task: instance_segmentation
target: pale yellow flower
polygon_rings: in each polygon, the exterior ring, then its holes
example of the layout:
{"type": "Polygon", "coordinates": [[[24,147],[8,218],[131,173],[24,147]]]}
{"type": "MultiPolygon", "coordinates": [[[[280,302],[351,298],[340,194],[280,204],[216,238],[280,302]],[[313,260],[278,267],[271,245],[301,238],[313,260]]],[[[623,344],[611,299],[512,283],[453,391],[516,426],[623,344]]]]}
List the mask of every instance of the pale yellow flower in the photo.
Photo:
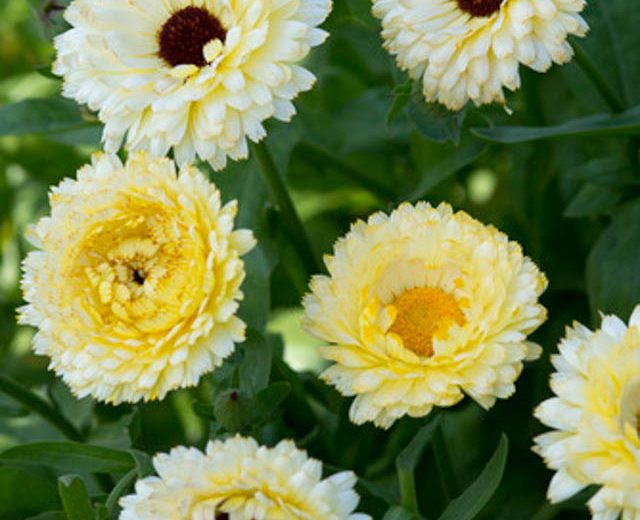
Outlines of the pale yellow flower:
{"type": "Polygon", "coordinates": [[[386,428],[405,414],[415,417],[427,415],[434,406],[451,406],[460,401],[465,393],[486,408],[491,407],[497,398],[507,398],[515,391],[514,383],[522,369],[524,360],[537,358],[541,349],[525,339],[546,319],[546,311],[537,301],[547,284],[546,279],[530,259],[524,256],[520,247],[494,228],[482,224],[463,212],[454,213],[448,204],[434,208],[423,202],[415,206],[405,203],[389,215],[378,213],[354,224],[347,235],[336,242],[333,255],[324,258],[330,276],[317,276],[312,279],[311,292],[304,298],[306,330],[332,345],[322,348],[322,355],[335,363],[322,374],[323,379],[332,384],[344,395],[356,397],[349,416],[357,424],[369,421],[386,428]]]}
{"type": "Polygon", "coordinates": [[[427,101],[440,103],[453,110],[459,110],[470,100],[477,104],[505,101],[503,87],[514,90],[520,87],[519,65],[523,64],[536,71],[543,72],[549,69],[553,63],[562,64],[570,61],[574,53],[567,39],[569,35],[584,36],[589,29],[580,14],[586,4],[586,0],[374,0],[373,13],[382,20],[384,46],[396,57],[399,66],[421,81],[424,95],[427,101]]]}
{"type": "Polygon", "coordinates": [[[41,219],[27,235],[38,250],[30,253],[24,262],[23,293],[28,304],[20,310],[20,322],[39,328],[33,342],[36,353],[51,357],[50,366],[80,398],[90,394],[99,400],[115,403],[162,398],[171,389],[195,385],[201,375],[214,369],[234,350],[234,344],[244,340],[245,324],[235,315],[241,295],[240,286],[244,277],[244,265],[240,257],[255,245],[250,230],[232,231],[237,208],[235,201],[222,206],[218,190],[195,168],[185,165],[177,175],[174,164],[169,159],[155,159],[142,152],[132,155],[124,166],[115,156],[100,154],[78,172],[77,180],[66,179],[50,192],[51,215],[41,219]]]}
{"type": "Polygon", "coordinates": [[[536,418],[555,430],[536,437],[534,450],[542,456],[549,467],[556,471],[548,491],[548,497],[553,503],[565,500],[589,485],[601,486],[599,490],[588,502],[595,520],[616,520],[621,513],[624,520],[640,520],[640,305],[633,312],[628,326],[616,316],[604,316],[600,330],[592,331],[578,323],[567,329],[565,338],[559,344],[559,354],[551,358],[556,371],[551,377],[551,387],[556,396],[543,402],[535,411],[536,418]]]}
{"type": "Polygon", "coordinates": [[[353,489],[356,482],[355,475],[351,471],[340,472],[322,480],[322,464],[296,448],[292,441],[282,441],[273,448],[259,446],[253,439],[237,436],[225,441],[209,442],[205,454],[194,448],[176,447],[167,454],[156,455],[152,461],[159,477],[149,477],[137,482],[134,494],[122,498],[120,502],[123,509],[119,520],[179,520],[212,519],[247,520],[371,520],[368,515],[353,513],[360,499],[353,489]]]}
{"type": "Polygon", "coordinates": [[[322,43],[328,34],[318,27],[330,12],[332,0],[73,0],[64,15],[72,28],[55,39],[57,58],[52,70],[65,78],[63,94],[89,106],[105,124],[103,137],[107,151],[116,153],[126,133],[127,148],[145,150],[162,157],[172,149],[179,165],[193,161],[196,155],[216,168],[223,168],[228,158],[239,159],[248,157],[247,139],[258,143],[265,135],[264,120],[273,117],[287,122],[296,113],[292,101],[299,93],[310,89],[315,81],[314,75],[298,64],[312,48],[322,43]]]}

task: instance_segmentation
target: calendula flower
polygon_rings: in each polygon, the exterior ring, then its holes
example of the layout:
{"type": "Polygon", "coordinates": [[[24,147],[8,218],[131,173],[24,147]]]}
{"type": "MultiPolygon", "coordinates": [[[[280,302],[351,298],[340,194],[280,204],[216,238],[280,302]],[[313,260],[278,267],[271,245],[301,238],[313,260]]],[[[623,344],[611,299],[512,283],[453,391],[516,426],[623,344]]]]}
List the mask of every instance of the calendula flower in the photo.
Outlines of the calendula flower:
{"type": "Polygon", "coordinates": [[[297,63],[307,55],[310,48],[323,42],[327,34],[317,27],[330,13],[331,0],[73,0],[64,15],[72,28],[55,39],[57,54],[53,72],[64,77],[64,95],[88,105],[105,124],[103,138],[107,152],[117,152],[125,135],[128,149],[145,150],[162,157],[172,149],[179,165],[192,161],[197,155],[215,168],[223,168],[227,159],[247,158],[247,138],[258,143],[265,135],[264,120],[273,117],[287,122],[296,113],[292,101],[299,93],[312,87],[316,77],[297,63]]]}
{"type": "Polygon", "coordinates": [[[616,316],[604,316],[600,330],[593,331],[578,323],[569,328],[559,346],[559,355],[553,356],[552,361],[556,371],[551,377],[551,387],[556,396],[543,402],[535,411],[536,418],[555,430],[536,437],[534,450],[543,457],[548,467],[556,471],[548,491],[548,497],[553,503],[565,500],[589,485],[601,486],[599,490],[588,502],[595,520],[615,520],[621,513],[624,520],[640,518],[640,305],[633,312],[628,326],[616,316]]]}
{"type": "Polygon", "coordinates": [[[584,36],[589,28],[580,15],[586,4],[586,0],[374,0],[373,13],[381,19],[385,46],[397,59],[398,65],[415,79],[421,79],[423,92],[427,101],[440,103],[452,110],[460,110],[470,99],[476,104],[505,102],[503,87],[514,90],[520,87],[519,65],[523,64],[536,71],[543,72],[549,69],[553,63],[562,64],[570,61],[574,52],[567,40],[568,35],[584,36]]]}
{"type": "Polygon", "coordinates": [[[27,234],[36,249],[25,258],[22,286],[27,305],[20,310],[20,322],[39,328],[34,340],[34,352],[51,357],[50,366],[80,398],[89,394],[102,401],[115,403],[162,398],[171,389],[195,385],[202,374],[211,371],[233,352],[235,343],[244,340],[245,325],[235,314],[242,295],[240,288],[245,270],[240,256],[252,249],[255,241],[250,230],[232,230],[237,208],[235,201],[222,206],[218,190],[195,168],[185,165],[178,174],[171,160],[153,158],[139,151],[123,165],[115,156],[96,154],[91,163],[78,171],[77,180],[65,179],[50,194],[51,215],[41,219],[27,234]]]}
{"type": "Polygon", "coordinates": [[[545,277],[530,259],[524,256],[519,245],[491,226],[486,226],[462,212],[454,213],[449,205],[443,203],[435,209],[425,202],[412,206],[406,202],[389,215],[377,212],[365,222],[357,221],[346,236],[337,241],[333,255],[324,258],[330,276],[315,276],[310,283],[311,293],[304,298],[306,330],[332,345],[321,348],[322,356],[335,362],[320,376],[346,396],[356,396],[350,411],[351,420],[358,424],[371,421],[385,429],[404,414],[416,417],[427,415],[434,406],[453,406],[467,394],[485,408],[491,407],[497,398],[507,398],[515,391],[514,383],[523,368],[522,361],[539,357],[540,347],[525,340],[546,318],[546,311],[537,301],[547,284],[545,277]]]}
{"type": "Polygon", "coordinates": [[[156,455],[152,461],[159,477],[148,477],[137,482],[134,494],[121,498],[121,520],[181,520],[202,519],[247,520],[369,520],[369,515],[352,513],[360,500],[353,488],[356,482],[355,475],[347,470],[322,480],[322,464],[296,448],[292,441],[282,441],[273,448],[259,446],[253,439],[237,436],[224,441],[209,442],[205,454],[194,448],[176,447],[167,454],[156,455]]]}

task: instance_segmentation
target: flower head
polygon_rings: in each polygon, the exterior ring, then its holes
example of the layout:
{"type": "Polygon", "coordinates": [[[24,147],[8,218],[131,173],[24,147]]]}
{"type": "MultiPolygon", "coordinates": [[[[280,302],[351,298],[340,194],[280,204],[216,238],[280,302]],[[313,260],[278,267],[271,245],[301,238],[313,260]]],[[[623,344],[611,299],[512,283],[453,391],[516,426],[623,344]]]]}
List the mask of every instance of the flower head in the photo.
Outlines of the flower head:
{"type": "Polygon", "coordinates": [[[350,232],[336,243],[333,255],[324,259],[330,275],[312,278],[311,291],[303,300],[306,314],[304,324],[308,331],[332,345],[322,348],[323,357],[336,362],[321,375],[343,394],[357,396],[351,408],[351,419],[358,424],[369,421],[386,428],[405,414],[416,417],[428,414],[434,406],[452,406],[468,394],[485,408],[491,407],[497,398],[508,398],[514,391],[514,383],[522,369],[522,361],[539,356],[539,347],[525,340],[546,318],[546,310],[537,302],[547,283],[544,276],[529,258],[523,256],[520,246],[492,227],[484,225],[462,212],[456,213],[446,203],[434,208],[424,202],[413,206],[405,203],[389,215],[378,213],[353,225],[350,232]]]}
{"type": "Polygon", "coordinates": [[[124,497],[120,502],[123,508],[120,520],[180,520],[196,518],[240,520],[368,520],[370,516],[352,513],[360,499],[353,489],[356,479],[354,473],[345,471],[322,480],[322,464],[296,448],[292,441],[283,441],[273,448],[259,446],[253,439],[237,436],[224,441],[209,442],[205,454],[194,448],[176,447],[167,454],[156,455],[152,460],[159,477],[149,477],[137,482],[135,494],[124,497]]]}
{"type": "Polygon", "coordinates": [[[559,354],[551,358],[556,371],[551,377],[551,387],[556,396],[543,402],[535,411],[536,418],[555,430],[538,436],[534,450],[542,456],[549,467],[556,471],[547,493],[552,503],[565,500],[589,485],[600,485],[600,490],[588,501],[595,520],[615,519],[622,513],[623,518],[640,518],[640,305],[633,312],[628,326],[617,317],[612,315],[603,317],[601,328],[593,331],[578,323],[567,329],[565,338],[559,344],[559,354]]]}
{"type": "Polygon", "coordinates": [[[374,0],[374,14],[382,20],[385,47],[395,56],[400,67],[416,79],[421,78],[424,95],[428,102],[438,101],[453,110],[459,110],[470,100],[477,104],[484,104],[496,101],[504,103],[503,87],[516,91],[520,84],[519,67],[521,63],[539,72],[547,71],[553,62],[560,64],[570,61],[573,51],[567,40],[568,35],[584,36],[589,29],[580,14],[586,4],[584,0],[374,0]]]}
{"type": "Polygon", "coordinates": [[[297,63],[308,54],[310,48],[323,42],[327,33],[317,28],[330,12],[331,0],[176,0],[169,2],[142,0],[73,0],[64,15],[73,28],[56,38],[57,59],[53,71],[64,78],[64,94],[96,110],[105,126],[103,137],[107,151],[116,152],[125,136],[128,148],[145,150],[159,156],[167,154],[172,147],[178,164],[190,163],[196,155],[218,168],[223,168],[228,157],[239,159],[247,157],[247,139],[257,142],[265,136],[264,121],[272,116],[287,122],[295,112],[292,100],[301,92],[310,89],[316,78],[297,63]]]}
{"type": "Polygon", "coordinates": [[[176,176],[175,166],[169,159],[155,159],[140,151],[123,164],[114,156],[100,154],[78,172],[77,180],[65,179],[50,194],[51,215],[41,219],[29,232],[28,238],[38,249],[25,258],[22,286],[27,305],[20,310],[20,322],[39,328],[34,341],[35,353],[51,356],[50,367],[58,373],[78,396],[92,395],[99,400],[116,403],[161,398],[171,389],[195,385],[202,374],[215,369],[234,349],[234,343],[244,340],[244,323],[235,316],[245,269],[240,257],[255,245],[250,230],[232,230],[237,207],[235,201],[222,206],[219,192],[197,169],[185,165],[176,176]]]}

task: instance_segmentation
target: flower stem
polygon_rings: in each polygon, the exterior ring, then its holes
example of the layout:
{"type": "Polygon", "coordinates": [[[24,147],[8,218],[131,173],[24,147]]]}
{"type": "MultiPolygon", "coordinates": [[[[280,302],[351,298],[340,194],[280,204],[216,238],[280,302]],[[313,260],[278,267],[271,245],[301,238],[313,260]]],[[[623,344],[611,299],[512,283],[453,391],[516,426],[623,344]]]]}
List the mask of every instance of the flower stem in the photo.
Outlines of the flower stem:
{"type": "Polygon", "coordinates": [[[436,429],[433,436],[432,445],[436,464],[441,480],[445,499],[448,502],[460,494],[460,489],[446,444],[442,430],[442,426],[440,424],[436,429]]]}
{"type": "Polygon", "coordinates": [[[403,470],[398,473],[401,502],[402,506],[409,511],[417,513],[419,512],[415,484],[414,469],[403,470]]]}
{"type": "Polygon", "coordinates": [[[600,94],[607,104],[612,112],[619,113],[624,111],[624,106],[618,95],[609,84],[589,55],[584,50],[579,44],[574,44],[575,56],[576,62],[600,94]]]}
{"type": "Polygon", "coordinates": [[[264,142],[253,146],[253,151],[260,165],[262,172],[267,183],[274,201],[278,207],[282,215],[284,223],[291,235],[292,241],[307,269],[309,275],[320,271],[320,267],[317,260],[310,241],[299,216],[296,210],[286,186],[275,165],[272,157],[264,142]]]}
{"type": "Polygon", "coordinates": [[[11,379],[5,376],[0,374],[0,391],[12,398],[33,412],[39,415],[57,429],[68,438],[75,441],[83,441],[84,437],[81,432],[56,409],[46,401],[26,387],[11,379]]]}

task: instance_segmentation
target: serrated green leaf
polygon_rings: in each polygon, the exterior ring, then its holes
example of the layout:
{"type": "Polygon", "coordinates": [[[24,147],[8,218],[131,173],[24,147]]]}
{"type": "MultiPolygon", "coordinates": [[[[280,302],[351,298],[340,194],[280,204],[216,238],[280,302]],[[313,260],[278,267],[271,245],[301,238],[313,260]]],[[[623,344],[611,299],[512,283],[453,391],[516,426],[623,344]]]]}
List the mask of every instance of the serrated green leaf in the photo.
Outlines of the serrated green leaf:
{"type": "Polygon", "coordinates": [[[58,486],[59,492],[68,520],[90,520],[94,518],[94,513],[84,481],[77,475],[62,476],[58,480],[58,486]]]}
{"type": "Polygon", "coordinates": [[[563,137],[612,136],[621,136],[640,135],[640,106],[636,106],[620,114],[600,114],[572,120],[558,125],[545,127],[502,126],[489,128],[472,128],[471,133],[478,137],[489,141],[509,144],[563,137]]]}
{"type": "Polygon", "coordinates": [[[449,503],[438,520],[473,520],[482,510],[489,501],[497,489],[502,479],[507,459],[509,448],[508,438],[503,434],[496,450],[484,469],[472,484],[458,497],[449,503]]]}
{"type": "Polygon", "coordinates": [[[128,452],[98,446],[94,446],[75,442],[43,442],[37,443],[20,445],[9,449],[0,454],[0,462],[10,463],[21,463],[51,467],[63,472],[70,472],[82,474],[97,473],[118,473],[130,471],[134,466],[134,459],[128,452]]]}

